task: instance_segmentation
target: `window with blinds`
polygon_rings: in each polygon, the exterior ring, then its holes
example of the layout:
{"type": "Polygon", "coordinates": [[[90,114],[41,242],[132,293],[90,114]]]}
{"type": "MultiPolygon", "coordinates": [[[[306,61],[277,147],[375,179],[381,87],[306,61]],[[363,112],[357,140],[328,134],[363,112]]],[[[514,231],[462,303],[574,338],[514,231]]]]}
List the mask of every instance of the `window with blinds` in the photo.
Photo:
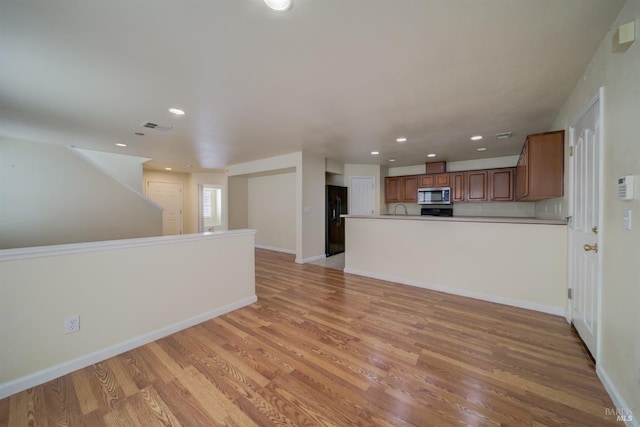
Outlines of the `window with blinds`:
{"type": "Polygon", "coordinates": [[[222,223],[222,203],[221,199],[222,195],[222,191],[220,188],[208,187],[203,187],[202,196],[202,216],[207,227],[220,226],[222,223]]]}

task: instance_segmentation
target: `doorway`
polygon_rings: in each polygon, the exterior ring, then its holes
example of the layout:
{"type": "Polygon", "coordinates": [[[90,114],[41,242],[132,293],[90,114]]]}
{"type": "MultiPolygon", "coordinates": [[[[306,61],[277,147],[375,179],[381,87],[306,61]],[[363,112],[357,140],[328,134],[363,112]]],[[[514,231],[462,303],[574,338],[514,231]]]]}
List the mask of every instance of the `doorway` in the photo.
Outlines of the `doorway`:
{"type": "Polygon", "coordinates": [[[175,235],[182,234],[183,230],[183,223],[182,216],[183,208],[182,183],[167,182],[147,181],[147,197],[160,206],[163,210],[162,218],[163,230],[163,235],[175,235]]]}
{"type": "Polygon", "coordinates": [[[572,323],[594,359],[598,360],[598,345],[601,289],[602,231],[600,221],[602,210],[600,194],[602,190],[602,165],[601,161],[603,148],[602,118],[603,114],[601,101],[603,92],[603,87],[577,117],[570,128],[570,145],[573,152],[570,161],[570,207],[571,217],[569,225],[569,277],[571,294],[570,305],[570,314],[572,323]]]}

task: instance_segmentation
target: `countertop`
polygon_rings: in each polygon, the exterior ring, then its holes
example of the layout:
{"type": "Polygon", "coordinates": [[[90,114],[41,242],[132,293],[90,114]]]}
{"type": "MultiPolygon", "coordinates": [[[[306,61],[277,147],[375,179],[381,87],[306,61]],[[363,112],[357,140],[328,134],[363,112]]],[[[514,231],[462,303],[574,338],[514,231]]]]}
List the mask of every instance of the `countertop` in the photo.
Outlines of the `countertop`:
{"type": "Polygon", "coordinates": [[[489,217],[461,216],[447,217],[431,216],[409,215],[340,215],[345,218],[351,218],[395,220],[439,221],[460,222],[500,223],[517,224],[531,224],[554,225],[567,225],[567,220],[553,220],[522,217],[489,217]]]}

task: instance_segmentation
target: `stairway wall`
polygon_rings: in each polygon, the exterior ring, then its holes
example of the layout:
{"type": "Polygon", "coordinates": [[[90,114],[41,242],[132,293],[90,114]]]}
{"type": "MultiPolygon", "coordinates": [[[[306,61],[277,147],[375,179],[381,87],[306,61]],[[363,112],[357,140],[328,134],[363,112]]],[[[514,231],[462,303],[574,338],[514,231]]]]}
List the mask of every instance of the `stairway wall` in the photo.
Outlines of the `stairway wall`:
{"type": "Polygon", "coordinates": [[[0,249],[14,248],[156,236],[162,235],[162,209],[128,186],[121,183],[67,147],[0,137],[0,249]]]}

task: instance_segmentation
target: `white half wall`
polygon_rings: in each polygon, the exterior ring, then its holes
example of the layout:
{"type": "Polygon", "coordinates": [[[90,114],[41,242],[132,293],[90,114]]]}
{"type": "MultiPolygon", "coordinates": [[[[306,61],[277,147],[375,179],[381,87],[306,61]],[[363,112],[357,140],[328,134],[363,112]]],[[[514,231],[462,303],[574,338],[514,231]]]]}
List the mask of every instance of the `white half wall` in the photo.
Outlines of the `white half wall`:
{"type": "Polygon", "coordinates": [[[562,225],[468,222],[416,219],[399,219],[395,217],[369,218],[346,218],[345,272],[357,274],[530,309],[564,316],[567,290],[567,276],[566,263],[567,255],[566,226],[562,225]]]}
{"type": "Polygon", "coordinates": [[[233,231],[80,244],[0,251],[0,389],[1,398],[97,362],[256,301],[255,280],[254,230],[233,231]],[[80,315],[80,331],[69,334],[64,334],[64,318],[73,315],[80,315]]]}
{"type": "Polygon", "coordinates": [[[143,185],[143,164],[152,159],[149,158],[104,152],[100,151],[90,150],[73,147],[73,149],[110,175],[115,179],[134,190],[140,194],[144,194],[143,185]]]}

